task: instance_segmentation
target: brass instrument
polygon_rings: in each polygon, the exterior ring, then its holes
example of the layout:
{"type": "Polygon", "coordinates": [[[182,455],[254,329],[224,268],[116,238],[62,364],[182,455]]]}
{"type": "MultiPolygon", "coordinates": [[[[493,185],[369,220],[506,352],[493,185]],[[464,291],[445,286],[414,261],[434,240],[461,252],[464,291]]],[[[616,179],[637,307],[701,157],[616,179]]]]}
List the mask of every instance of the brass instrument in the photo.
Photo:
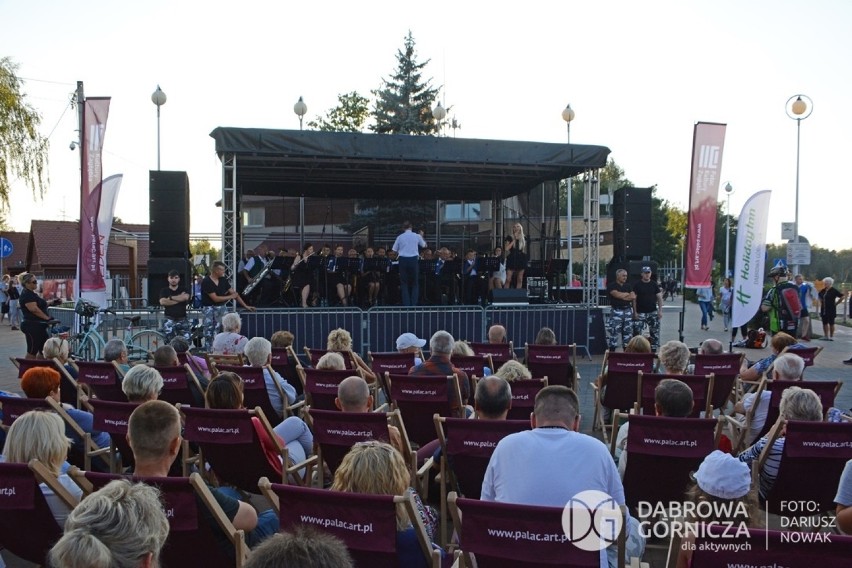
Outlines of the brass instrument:
{"type": "Polygon", "coordinates": [[[273,258],[267,261],[262,269],[243,290],[242,295],[247,296],[257,287],[264,277],[268,274],[271,269],[271,266],[274,260],[274,256],[273,258]]]}

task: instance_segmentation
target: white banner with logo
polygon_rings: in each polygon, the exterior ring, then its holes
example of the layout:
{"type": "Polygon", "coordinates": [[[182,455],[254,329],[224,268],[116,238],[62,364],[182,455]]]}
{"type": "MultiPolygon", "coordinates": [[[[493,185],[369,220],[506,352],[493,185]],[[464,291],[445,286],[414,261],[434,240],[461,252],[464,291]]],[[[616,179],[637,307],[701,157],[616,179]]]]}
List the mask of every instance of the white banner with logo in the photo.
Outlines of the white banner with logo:
{"type": "Polygon", "coordinates": [[[771,190],[765,190],[752,195],[744,205],[738,220],[734,275],[734,294],[732,312],[732,326],[736,328],[749,322],[758,310],[762,299],[765,268],[767,223],[771,194],[771,190]]]}

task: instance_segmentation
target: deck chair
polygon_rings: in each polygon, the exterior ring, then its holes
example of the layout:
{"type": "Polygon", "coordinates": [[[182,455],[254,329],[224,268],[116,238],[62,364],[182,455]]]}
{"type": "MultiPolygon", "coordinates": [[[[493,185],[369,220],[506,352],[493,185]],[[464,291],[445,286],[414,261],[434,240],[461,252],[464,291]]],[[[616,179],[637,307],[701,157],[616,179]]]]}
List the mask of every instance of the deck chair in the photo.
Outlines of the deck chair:
{"type": "Polygon", "coordinates": [[[500,366],[509,360],[515,359],[513,343],[510,341],[507,343],[494,344],[486,342],[479,343],[471,342],[469,344],[475,355],[483,356],[487,355],[491,357],[493,366],[492,370],[496,372],[500,366]]]}
{"type": "MultiPolygon", "coordinates": [[[[177,353],[177,357],[180,364],[182,365],[187,364],[195,375],[197,379],[201,380],[202,378],[206,378],[204,370],[202,368],[191,355],[191,353],[185,352],[181,353],[177,353]]],[[[207,370],[208,374],[210,373],[209,367],[207,370]]]]}
{"type": "MultiPolygon", "coordinates": [[[[732,452],[736,455],[746,448],[749,441],[752,424],[753,424],[762,394],[767,386],[767,380],[762,378],[757,383],[753,392],[754,394],[756,403],[751,406],[742,418],[725,415],[719,415],[723,418],[730,429],[732,449],[732,452]]],[[[742,387],[738,385],[743,381],[737,379],[736,391],[741,391],[742,387]]]]}
{"type": "Polygon", "coordinates": [[[229,354],[231,355],[206,353],[205,352],[204,357],[212,376],[215,376],[216,373],[214,369],[219,365],[241,366],[245,364],[245,358],[240,354],[229,354]]]}
{"type": "Polygon", "coordinates": [[[79,408],[79,404],[77,386],[77,382],[68,372],[58,359],[33,359],[10,357],[18,372],[18,379],[22,378],[24,373],[28,370],[35,367],[50,367],[60,373],[60,395],[62,402],[79,408]]]}
{"type": "MultiPolygon", "coordinates": [[[[568,540],[559,537],[565,535],[562,522],[564,507],[547,507],[502,503],[463,498],[452,492],[447,499],[455,530],[459,534],[461,555],[459,566],[467,568],[478,566],[482,568],[530,568],[544,566],[570,566],[576,568],[600,568],[602,552],[596,550],[586,551],[568,540]],[[519,539],[518,534],[541,535],[555,535],[552,539],[519,539]]],[[[594,511],[586,510],[577,515],[587,518],[593,517],[599,523],[595,532],[586,527],[584,536],[598,533],[609,542],[617,542],[618,549],[617,566],[625,566],[625,547],[626,529],[625,509],[598,509],[594,511]],[[617,524],[612,522],[613,517],[621,517],[621,529],[617,535],[610,533],[617,524]]]]}
{"type": "Polygon", "coordinates": [[[352,355],[352,351],[346,351],[330,350],[311,348],[304,346],[303,349],[310,362],[311,366],[315,367],[322,356],[331,351],[338,353],[343,357],[345,366],[348,369],[352,369],[357,367],[352,355]]]}
{"type": "Polygon", "coordinates": [[[41,565],[45,563],[46,554],[63,533],[63,528],[56,522],[38,483],[54,481],[50,486],[59,498],[72,509],[77,505],[77,499],[61,486],[43,464],[38,464],[37,460],[33,460],[30,464],[0,463],[0,478],[3,491],[0,491],[0,548],[4,548],[24,560],[41,565]]]}
{"type": "Polygon", "coordinates": [[[153,366],[163,378],[163,387],[158,398],[172,404],[178,404],[193,406],[204,406],[204,391],[188,363],[178,366],[153,366]]]}
{"type": "Polygon", "coordinates": [[[384,394],[385,400],[390,400],[390,393],[388,385],[385,382],[385,373],[396,374],[407,374],[410,369],[415,366],[415,354],[411,353],[387,352],[374,352],[368,351],[368,361],[371,368],[376,376],[384,394]]]}
{"type": "Polygon", "coordinates": [[[766,387],[771,393],[766,421],[760,433],[756,439],[766,436],[777,420],[779,416],[781,398],[783,391],[790,387],[796,386],[813,390],[819,397],[824,409],[824,417],[827,415],[828,409],[834,406],[835,399],[841,388],[843,383],[839,381],[798,381],[777,380],[773,381],[767,381],[766,387]]]}
{"type": "Polygon", "coordinates": [[[788,353],[792,353],[797,355],[805,361],[805,368],[815,365],[815,359],[823,349],[823,347],[819,346],[800,348],[792,348],[789,346],[784,348],[781,354],[788,353]]]}
{"type": "Polygon", "coordinates": [[[785,508],[783,504],[790,501],[817,503],[819,511],[808,509],[808,515],[821,514],[836,510],[834,501],[838,483],[846,462],[852,458],[852,422],[828,422],[786,421],[780,420],[772,428],[767,444],[760,456],[753,464],[753,478],[756,483],[773,443],[782,433],[782,429],[786,423],[784,447],[776,479],[766,497],[765,508],[770,513],[785,517],[802,515],[801,511],[791,512],[789,507],[785,508]]]}
{"type": "Polygon", "coordinates": [[[465,372],[468,378],[468,390],[472,395],[475,391],[475,378],[485,376],[484,370],[487,366],[492,373],[494,373],[493,363],[489,355],[480,356],[480,355],[467,356],[454,354],[452,357],[452,365],[461,371],[465,372]]]}
{"type": "Polygon", "coordinates": [[[38,367],[49,367],[53,364],[51,359],[45,359],[41,358],[33,359],[18,357],[12,357],[8,357],[15,366],[17,370],[17,375],[20,380],[25,372],[31,368],[38,367]]]}
{"type": "Polygon", "coordinates": [[[88,385],[94,397],[115,401],[124,402],[128,400],[122,389],[123,372],[115,362],[89,361],[77,361],[78,373],[77,383],[88,385]]]}
{"type": "Polygon", "coordinates": [[[655,415],[655,389],[663,379],[675,379],[686,383],[692,391],[694,404],[691,417],[698,417],[702,411],[706,417],[711,416],[713,408],[708,393],[712,393],[714,388],[714,375],[681,375],[649,373],[639,372],[639,380],[637,396],[637,410],[645,415],[651,416],[655,415]]]}
{"type": "Polygon", "coordinates": [[[325,410],[337,410],[334,401],[337,396],[339,384],[346,378],[352,376],[362,376],[359,369],[325,370],[318,370],[314,368],[303,368],[300,364],[297,369],[304,390],[306,405],[316,409],[325,410]]]}
{"type": "Polygon", "coordinates": [[[450,376],[406,375],[386,374],[390,386],[393,409],[399,410],[405,422],[407,434],[411,442],[421,447],[436,439],[433,416],[437,414],[446,417],[463,417],[462,407],[454,408],[453,397],[461,404],[461,395],[457,375],[450,376]]]}
{"type": "Polygon", "coordinates": [[[309,525],[329,533],[341,539],[347,547],[356,565],[360,567],[392,567],[401,566],[398,548],[401,541],[397,534],[397,507],[403,507],[412,525],[418,548],[422,553],[426,564],[432,568],[439,568],[441,560],[440,552],[433,549],[420,515],[415,508],[412,495],[398,496],[358,494],[270,483],[267,478],[262,478],[258,485],[263,495],[267,497],[279,515],[281,529],[286,531],[300,525],[309,525]]]}
{"type": "Polygon", "coordinates": [[[549,381],[548,376],[540,379],[521,379],[513,381],[510,384],[512,395],[512,405],[507,415],[507,419],[512,420],[529,420],[534,408],[535,398],[539,391],[548,385],[549,381]]]}
{"type": "MultiPolygon", "coordinates": [[[[162,566],[183,566],[190,558],[193,565],[215,568],[242,567],[248,557],[249,549],[245,542],[244,531],[236,529],[227,517],[198,473],[194,473],[187,477],[132,477],[131,481],[144,483],[159,488],[169,522],[169,534],[160,556],[162,566]],[[227,538],[227,552],[223,550],[222,533],[227,538]]],[[[86,496],[116,479],[128,479],[122,475],[94,473],[73,468],[68,474],[81,488],[86,496]]]]}
{"type": "Polygon", "coordinates": [[[715,409],[724,411],[729,401],[734,401],[734,386],[744,358],[744,353],[724,353],[715,355],[699,354],[695,355],[694,375],[714,375],[714,381],[712,393],[710,397],[710,405],[715,409]]]}
{"type": "Polygon", "coordinates": [[[479,499],[486,469],[497,443],[509,434],[531,429],[530,420],[473,420],[462,418],[448,418],[435,415],[433,419],[442,450],[440,465],[440,497],[441,545],[448,546],[447,528],[448,524],[446,503],[449,490],[471,499],[479,499]]]}
{"type": "Polygon", "coordinates": [[[107,401],[93,398],[90,402],[92,407],[93,421],[93,429],[104,432],[110,436],[111,443],[109,448],[100,449],[89,457],[96,455],[105,456],[109,464],[111,473],[120,473],[126,469],[133,466],[135,462],[133,453],[127,441],[128,424],[130,416],[139,403],[107,401]]]}
{"type": "Polygon", "coordinates": [[[547,376],[551,385],[562,385],[570,388],[577,392],[578,380],[576,361],[576,344],[564,345],[545,345],[525,344],[525,361],[533,377],[540,377],[547,376]]]}
{"type": "Polygon", "coordinates": [[[706,456],[717,448],[724,420],[711,418],[677,418],[632,414],[628,418],[629,429],[626,448],[628,459],[623,481],[627,507],[635,513],[638,502],[665,503],[683,500],[685,490],[690,481],[690,473],[696,470],[706,456]]]}
{"type": "Polygon", "coordinates": [[[302,385],[297,372],[296,368],[299,363],[298,357],[291,346],[286,347],[272,347],[270,366],[289,383],[294,386],[297,392],[297,396],[303,394],[302,385]]]}
{"type": "Polygon", "coordinates": [[[184,475],[188,475],[190,465],[196,464],[200,469],[204,468],[202,461],[210,466],[218,479],[251,493],[256,490],[258,477],[263,476],[278,479],[285,483],[289,480],[294,483],[303,484],[305,479],[310,480],[310,466],[317,461],[315,456],[299,464],[292,464],[286,448],[282,446],[260,408],[235,410],[190,408],[178,405],[185,423],[183,450],[184,475]],[[258,418],[261,427],[273,442],[284,466],[280,475],[270,464],[251,418],[258,418]],[[189,443],[196,443],[200,450],[200,457],[191,453],[189,443]],[[307,467],[308,471],[303,479],[300,470],[307,467]]]}
{"type": "Polygon", "coordinates": [[[605,443],[608,442],[609,426],[604,423],[604,407],[626,411],[634,407],[637,402],[638,380],[638,371],[649,373],[653,372],[656,357],[653,353],[630,353],[605,351],[601,372],[596,382],[591,383],[595,397],[595,408],[593,422],[593,430],[601,429],[605,443]]]}
{"type": "MultiPolygon", "coordinates": [[[[344,457],[356,442],[375,440],[391,443],[387,425],[391,424],[400,429],[403,445],[403,453],[410,470],[415,473],[415,456],[408,443],[405,429],[398,411],[361,413],[342,412],[337,410],[323,410],[310,407],[308,411],[311,420],[318,463],[325,463],[332,478],[344,457]]],[[[324,468],[318,468],[320,487],[324,487],[325,477],[324,468]]]]}
{"type": "MultiPolygon", "coordinates": [[[[249,408],[260,407],[269,419],[277,421],[279,416],[278,409],[274,408],[270,400],[264,375],[263,368],[273,374],[272,368],[268,365],[261,367],[233,366],[220,365],[216,367],[218,372],[234,372],[244,380],[244,407],[249,408]]],[[[284,405],[284,413],[282,418],[293,414],[304,404],[300,401],[290,405],[286,394],[281,386],[277,381],[273,381],[284,405]]]]}

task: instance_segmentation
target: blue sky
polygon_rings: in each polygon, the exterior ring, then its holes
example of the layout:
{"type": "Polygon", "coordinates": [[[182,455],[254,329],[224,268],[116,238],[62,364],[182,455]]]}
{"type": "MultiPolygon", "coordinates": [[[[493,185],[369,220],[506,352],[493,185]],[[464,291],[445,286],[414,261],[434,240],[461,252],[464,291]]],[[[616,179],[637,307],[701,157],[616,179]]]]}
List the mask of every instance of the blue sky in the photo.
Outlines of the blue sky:
{"type": "Polygon", "coordinates": [[[836,249],[852,247],[852,237],[836,227],[850,206],[843,167],[852,125],[849,63],[852,59],[852,3],[841,1],[585,1],[506,3],[432,1],[428,3],[315,1],[296,4],[255,0],[122,3],[84,0],[77,2],[0,0],[0,17],[4,21],[0,52],[18,62],[30,101],[43,115],[43,134],[51,134],[51,185],[43,200],[36,200],[22,183],[14,187],[10,220],[15,230],[27,230],[31,218],[77,219],[79,206],[79,157],[67,147],[75,137],[76,115],[65,106],[77,80],[84,80],[86,95],[113,97],[105,142],[104,175],[125,174],[116,214],[129,222],[147,222],[147,171],[156,168],[156,109],[149,97],[159,83],[169,98],[161,113],[163,169],[186,170],[190,175],[193,232],[220,232],[220,167],[209,132],[218,126],[299,128],[292,106],[301,95],[308,105],[308,120],[334,106],[338,94],[356,90],[365,96],[396,68],[395,54],[411,29],[420,61],[432,59],[426,70],[461,124],[458,137],[559,142],[566,140],[561,111],[569,101],[577,114],[570,133],[573,143],[605,145],[636,186],[658,185],[658,195],[682,207],[687,206],[693,124],[702,121],[728,124],[721,179],[732,183],[731,210],[736,215],[750,194],[771,188],[768,240],[781,243],[781,221],[794,221],[796,125],[783,111],[789,96],[804,93],[814,101],[814,112],[801,126],[800,232],[816,245],[836,249]]]}

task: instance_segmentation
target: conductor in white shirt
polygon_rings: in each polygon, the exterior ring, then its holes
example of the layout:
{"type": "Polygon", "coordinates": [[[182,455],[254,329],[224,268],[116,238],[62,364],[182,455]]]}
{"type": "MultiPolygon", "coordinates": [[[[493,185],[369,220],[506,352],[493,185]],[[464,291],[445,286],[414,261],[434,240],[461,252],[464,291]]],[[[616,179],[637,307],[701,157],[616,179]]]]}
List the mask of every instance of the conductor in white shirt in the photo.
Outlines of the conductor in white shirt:
{"type": "Polygon", "coordinates": [[[402,305],[412,306],[417,304],[419,297],[419,249],[427,247],[422,230],[417,233],[413,233],[410,221],[404,221],[403,226],[403,233],[399,235],[393,245],[392,250],[398,252],[399,262],[399,273],[401,288],[402,305]]]}

